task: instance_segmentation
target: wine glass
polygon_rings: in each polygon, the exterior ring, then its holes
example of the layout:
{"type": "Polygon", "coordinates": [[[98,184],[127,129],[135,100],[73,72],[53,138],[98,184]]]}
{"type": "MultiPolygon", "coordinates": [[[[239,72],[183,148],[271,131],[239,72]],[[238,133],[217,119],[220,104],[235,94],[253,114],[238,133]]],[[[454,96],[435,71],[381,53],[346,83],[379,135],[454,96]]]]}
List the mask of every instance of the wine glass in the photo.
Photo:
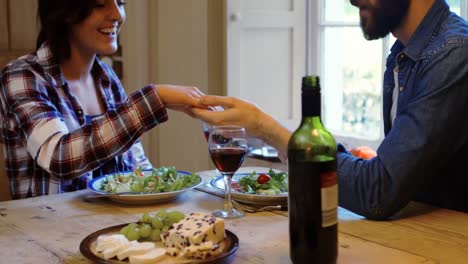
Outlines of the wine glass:
{"type": "Polygon", "coordinates": [[[208,142],[210,132],[212,128],[213,127],[205,122],[202,123],[203,131],[204,135],[207,142],[208,142]]]}
{"type": "MultiPolygon", "coordinates": [[[[210,133],[212,128],[212,126],[205,122],[202,122],[203,133],[206,140],[208,143],[210,133]]],[[[215,171],[215,175],[214,177],[215,179],[219,177],[220,174],[218,169],[216,167],[215,171]]]]}
{"type": "Polygon", "coordinates": [[[213,126],[209,136],[208,144],[209,152],[214,164],[223,176],[225,188],[225,194],[224,209],[217,210],[212,213],[217,217],[224,218],[232,218],[243,217],[243,213],[234,209],[231,200],[231,181],[234,174],[241,165],[247,152],[247,142],[245,130],[243,127],[233,126],[213,126]]]}

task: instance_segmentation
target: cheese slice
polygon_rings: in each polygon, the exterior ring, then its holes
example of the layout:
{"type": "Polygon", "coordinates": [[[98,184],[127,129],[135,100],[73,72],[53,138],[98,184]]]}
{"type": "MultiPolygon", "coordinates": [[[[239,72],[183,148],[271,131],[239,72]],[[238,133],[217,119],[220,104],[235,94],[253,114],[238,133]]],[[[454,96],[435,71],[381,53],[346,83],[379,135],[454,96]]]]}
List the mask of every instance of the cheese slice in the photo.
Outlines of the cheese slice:
{"type": "Polygon", "coordinates": [[[166,254],[166,250],[162,248],[154,248],[150,250],[143,254],[137,255],[131,255],[129,256],[129,260],[130,264],[150,264],[155,263],[163,258],[166,254]]]}
{"type": "Polygon", "coordinates": [[[113,244],[106,247],[103,252],[102,252],[105,259],[109,259],[114,257],[118,255],[117,254],[129,247],[130,243],[130,242],[122,240],[117,240],[116,243],[113,244]]]}
{"type": "Polygon", "coordinates": [[[115,247],[121,244],[129,243],[129,242],[126,237],[120,234],[116,234],[114,235],[102,235],[97,238],[96,245],[96,251],[98,252],[102,252],[106,249],[108,248],[115,247]]]}
{"type": "Polygon", "coordinates": [[[155,244],[152,242],[145,242],[131,241],[129,247],[128,247],[117,254],[117,258],[120,260],[126,259],[128,257],[134,255],[140,255],[145,253],[149,251],[154,248],[155,248],[155,244]]]}
{"type": "Polygon", "coordinates": [[[96,250],[97,252],[101,252],[105,250],[106,248],[111,247],[116,244],[119,243],[119,239],[120,240],[128,242],[127,238],[123,235],[117,234],[119,235],[102,235],[97,238],[96,243],[96,250]]]}

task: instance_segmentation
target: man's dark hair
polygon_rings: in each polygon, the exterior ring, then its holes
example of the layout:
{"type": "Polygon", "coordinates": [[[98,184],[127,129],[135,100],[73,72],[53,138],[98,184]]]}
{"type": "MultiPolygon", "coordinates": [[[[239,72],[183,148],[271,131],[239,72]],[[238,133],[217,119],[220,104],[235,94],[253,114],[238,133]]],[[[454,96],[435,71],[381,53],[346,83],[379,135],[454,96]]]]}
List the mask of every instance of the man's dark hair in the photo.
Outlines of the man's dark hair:
{"type": "Polygon", "coordinates": [[[36,43],[37,50],[45,41],[50,46],[51,50],[58,62],[62,62],[70,57],[70,51],[69,38],[72,26],[81,22],[90,15],[96,4],[96,0],[38,0],[38,15],[40,26],[40,31],[36,43]]]}

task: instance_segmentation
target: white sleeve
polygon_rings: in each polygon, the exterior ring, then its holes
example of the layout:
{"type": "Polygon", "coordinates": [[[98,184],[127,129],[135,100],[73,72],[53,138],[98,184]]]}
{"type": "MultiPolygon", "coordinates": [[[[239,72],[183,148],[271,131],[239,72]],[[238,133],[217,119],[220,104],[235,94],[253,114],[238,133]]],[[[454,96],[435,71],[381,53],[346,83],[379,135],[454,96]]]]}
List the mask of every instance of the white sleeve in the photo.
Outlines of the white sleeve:
{"type": "Polygon", "coordinates": [[[60,118],[55,118],[51,120],[44,120],[39,122],[34,128],[32,132],[27,141],[27,149],[30,154],[37,162],[42,168],[49,172],[49,168],[53,153],[58,142],[63,135],[69,133],[68,127],[66,125],[60,118]]]}

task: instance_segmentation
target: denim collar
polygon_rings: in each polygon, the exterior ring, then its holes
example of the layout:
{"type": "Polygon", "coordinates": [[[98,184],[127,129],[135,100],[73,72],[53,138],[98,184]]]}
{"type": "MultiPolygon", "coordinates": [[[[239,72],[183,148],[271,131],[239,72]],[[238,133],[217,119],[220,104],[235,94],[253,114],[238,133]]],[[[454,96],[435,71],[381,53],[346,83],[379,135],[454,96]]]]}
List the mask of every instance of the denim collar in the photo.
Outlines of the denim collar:
{"type": "Polygon", "coordinates": [[[411,37],[406,47],[399,41],[393,46],[391,50],[392,52],[402,50],[404,54],[414,61],[422,59],[429,55],[429,51],[426,50],[426,48],[436,37],[439,33],[443,24],[443,22],[447,17],[449,13],[449,8],[445,0],[436,0],[423,19],[411,37]]]}

